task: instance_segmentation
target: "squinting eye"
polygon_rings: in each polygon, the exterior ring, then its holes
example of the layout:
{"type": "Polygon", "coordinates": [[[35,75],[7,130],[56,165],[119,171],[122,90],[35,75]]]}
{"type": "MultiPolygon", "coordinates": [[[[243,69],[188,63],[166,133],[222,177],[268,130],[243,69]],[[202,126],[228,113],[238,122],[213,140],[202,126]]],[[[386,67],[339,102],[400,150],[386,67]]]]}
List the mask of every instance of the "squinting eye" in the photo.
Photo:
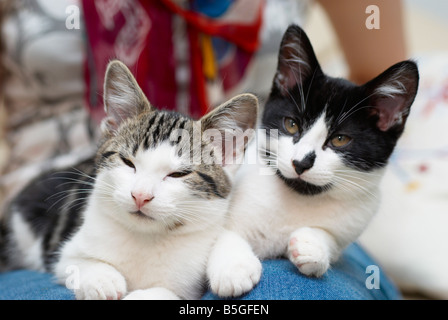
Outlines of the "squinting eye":
{"type": "Polygon", "coordinates": [[[184,171],[174,172],[173,173],[166,175],[169,177],[176,178],[180,178],[188,175],[193,171],[189,171],[188,170],[184,171]]]}
{"type": "Polygon", "coordinates": [[[345,135],[335,135],[331,140],[331,145],[335,147],[342,147],[348,144],[352,139],[349,137],[345,135]]]}
{"type": "Polygon", "coordinates": [[[285,118],[284,122],[284,126],[287,131],[292,135],[296,134],[299,130],[299,128],[297,124],[293,119],[289,118],[285,118]]]}
{"type": "Polygon", "coordinates": [[[125,158],[122,156],[120,156],[120,157],[124,164],[135,170],[136,170],[135,166],[130,160],[125,158]]]}

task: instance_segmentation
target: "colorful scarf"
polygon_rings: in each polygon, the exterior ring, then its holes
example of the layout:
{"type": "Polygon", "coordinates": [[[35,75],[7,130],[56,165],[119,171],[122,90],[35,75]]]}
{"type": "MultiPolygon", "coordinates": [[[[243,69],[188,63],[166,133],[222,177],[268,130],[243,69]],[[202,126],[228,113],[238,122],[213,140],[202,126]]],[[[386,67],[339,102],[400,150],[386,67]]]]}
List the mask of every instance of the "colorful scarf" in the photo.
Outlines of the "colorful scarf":
{"type": "Polygon", "coordinates": [[[202,0],[186,1],[188,8],[178,5],[182,1],[168,0],[127,0],[123,1],[111,0],[83,0],[83,10],[86,27],[87,45],[87,55],[85,67],[86,84],[86,98],[93,117],[99,121],[104,115],[102,101],[103,79],[107,63],[112,59],[120,59],[127,65],[136,77],[137,81],[152,104],[159,108],[184,112],[195,118],[202,116],[210,108],[207,89],[207,83],[215,81],[219,83],[225,93],[239,84],[253,55],[259,46],[259,34],[262,21],[263,0],[202,0]]]}

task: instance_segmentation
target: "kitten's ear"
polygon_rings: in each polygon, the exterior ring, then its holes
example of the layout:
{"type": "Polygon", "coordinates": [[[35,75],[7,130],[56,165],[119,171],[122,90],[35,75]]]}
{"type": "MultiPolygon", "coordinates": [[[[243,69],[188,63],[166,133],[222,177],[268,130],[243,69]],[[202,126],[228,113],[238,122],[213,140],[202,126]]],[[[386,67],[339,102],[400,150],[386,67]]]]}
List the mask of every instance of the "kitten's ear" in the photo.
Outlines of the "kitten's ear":
{"type": "Polygon", "coordinates": [[[290,25],[286,31],[282,39],[279,52],[277,71],[274,78],[274,82],[273,86],[279,89],[282,94],[286,94],[287,90],[291,89],[297,85],[302,85],[309,79],[313,77],[314,73],[321,70],[310,41],[305,32],[301,28],[296,25],[290,25]]]}
{"type": "Polygon", "coordinates": [[[371,97],[369,101],[372,108],[372,113],[378,117],[377,126],[382,131],[387,131],[393,129],[401,133],[403,130],[413,102],[417,93],[419,79],[418,66],[412,61],[403,61],[394,65],[375,78],[364,85],[367,95],[371,97]]]}
{"type": "Polygon", "coordinates": [[[151,106],[128,67],[118,60],[114,60],[109,63],[105,74],[104,89],[104,106],[107,116],[103,121],[102,126],[103,132],[114,132],[124,120],[137,115],[143,112],[151,110],[151,106]]]}
{"type": "Polygon", "coordinates": [[[200,119],[201,127],[203,134],[203,139],[211,139],[216,151],[221,154],[223,167],[232,164],[240,164],[244,158],[245,149],[248,143],[254,135],[254,130],[257,122],[258,108],[258,98],[251,94],[242,94],[233,98],[219,106],[209,113],[200,119]]]}

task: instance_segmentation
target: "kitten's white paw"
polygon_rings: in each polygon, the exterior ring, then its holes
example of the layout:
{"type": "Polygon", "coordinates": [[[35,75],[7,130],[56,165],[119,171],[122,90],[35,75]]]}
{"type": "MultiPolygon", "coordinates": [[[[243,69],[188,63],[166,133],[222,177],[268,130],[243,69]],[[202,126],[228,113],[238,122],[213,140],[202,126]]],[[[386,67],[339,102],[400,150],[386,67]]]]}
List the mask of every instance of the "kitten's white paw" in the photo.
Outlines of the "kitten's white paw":
{"type": "Polygon", "coordinates": [[[330,256],[329,251],[326,245],[319,237],[314,234],[312,229],[308,228],[304,228],[298,230],[292,234],[289,241],[287,254],[289,259],[298,267],[299,271],[307,276],[311,276],[320,277],[327,271],[330,265],[330,256]]]}
{"type": "Polygon", "coordinates": [[[253,255],[251,255],[244,257],[240,257],[240,259],[232,259],[232,261],[226,261],[219,265],[210,275],[210,285],[213,292],[221,297],[237,297],[251,290],[260,280],[262,269],[261,263],[257,257],[253,255]]]}
{"type": "Polygon", "coordinates": [[[120,300],[126,293],[126,282],[124,277],[116,270],[110,266],[106,265],[103,267],[97,267],[92,270],[82,270],[79,289],[75,289],[75,294],[77,299],[90,300],[120,300]]]}
{"type": "Polygon", "coordinates": [[[124,298],[123,300],[180,300],[180,298],[175,294],[171,291],[165,288],[149,288],[151,289],[137,290],[133,291],[124,298]]]}

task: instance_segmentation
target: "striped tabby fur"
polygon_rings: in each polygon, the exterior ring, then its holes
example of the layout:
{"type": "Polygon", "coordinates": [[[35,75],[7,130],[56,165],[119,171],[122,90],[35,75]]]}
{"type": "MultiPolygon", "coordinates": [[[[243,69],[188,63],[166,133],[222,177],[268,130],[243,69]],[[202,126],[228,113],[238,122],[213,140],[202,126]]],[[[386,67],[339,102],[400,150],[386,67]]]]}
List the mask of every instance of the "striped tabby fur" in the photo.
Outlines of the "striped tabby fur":
{"type": "MultiPolygon", "coordinates": [[[[108,66],[105,82],[105,102],[107,117],[102,124],[103,135],[95,158],[63,171],[46,173],[32,182],[12,201],[0,224],[0,267],[4,270],[26,268],[54,272],[61,284],[66,284],[68,266],[79,267],[80,284],[74,289],[77,299],[162,298],[199,298],[204,284],[205,263],[208,251],[225,221],[236,166],[229,165],[228,152],[210,139],[201,139],[195,144],[194,138],[198,131],[215,130],[238,129],[242,131],[254,128],[257,114],[257,99],[248,94],[238,96],[218,107],[198,121],[177,113],[157,110],[150,105],[129,70],[121,62],[113,61],[108,66]],[[210,151],[208,155],[212,161],[192,161],[205,149],[210,151]]],[[[245,147],[235,150],[237,155],[243,156],[245,147]]]]}

